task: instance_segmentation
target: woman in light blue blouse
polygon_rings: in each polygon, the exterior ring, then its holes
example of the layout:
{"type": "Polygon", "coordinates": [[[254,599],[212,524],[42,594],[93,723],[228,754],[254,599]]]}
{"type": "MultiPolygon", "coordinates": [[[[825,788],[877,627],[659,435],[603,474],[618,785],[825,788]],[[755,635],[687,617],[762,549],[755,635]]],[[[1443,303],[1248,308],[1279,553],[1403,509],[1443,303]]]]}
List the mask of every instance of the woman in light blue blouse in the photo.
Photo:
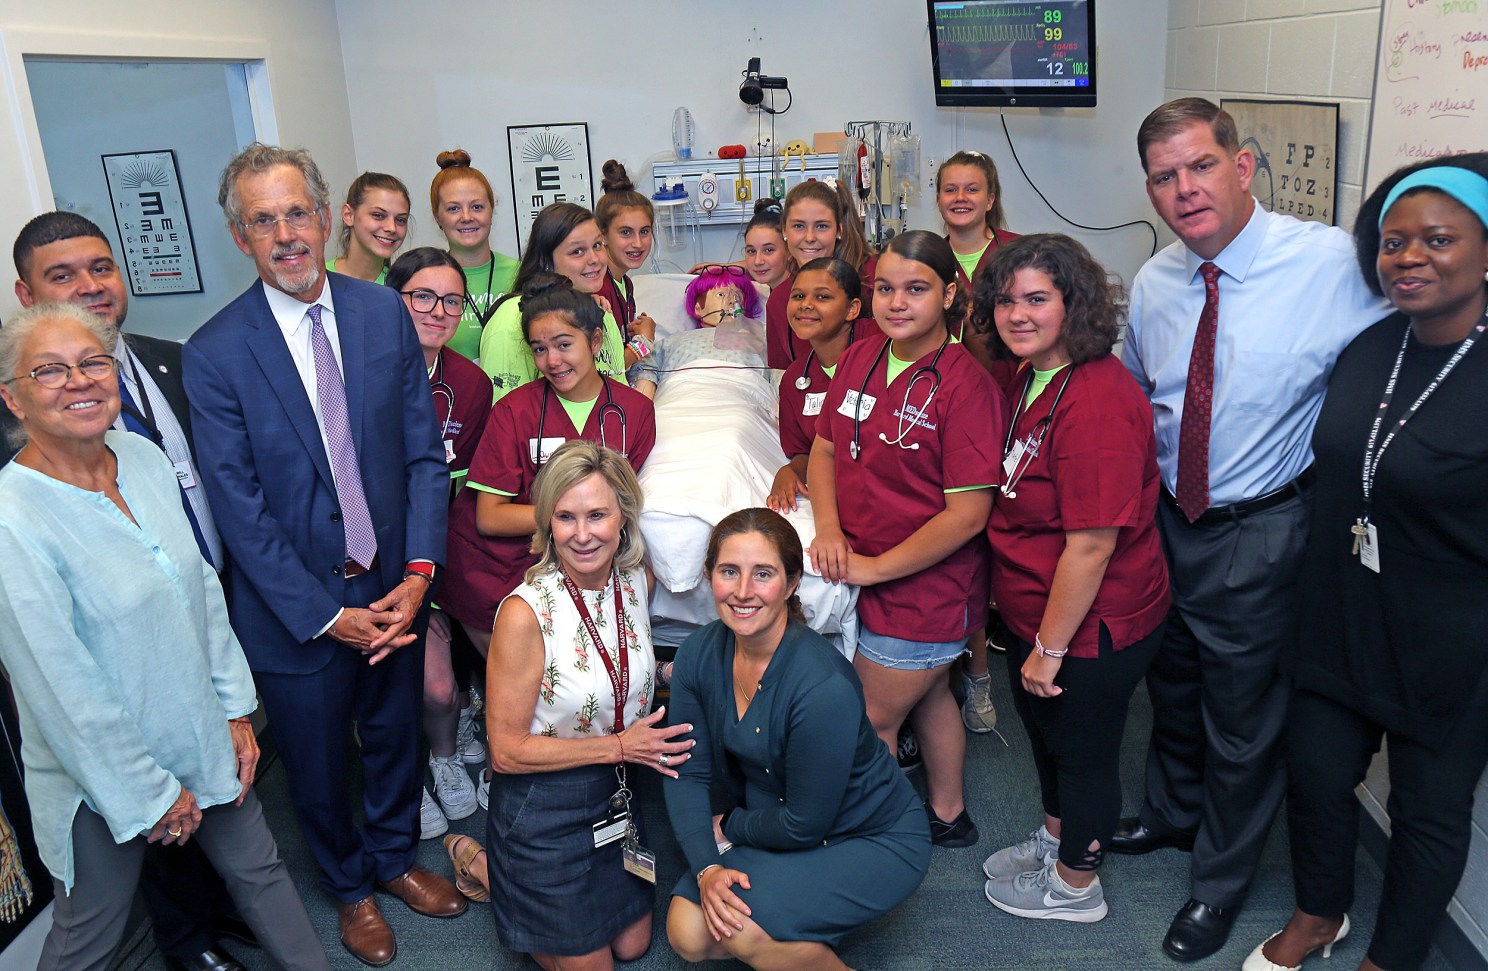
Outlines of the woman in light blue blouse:
{"type": "Polygon", "coordinates": [[[285,968],[324,969],[328,964],[251,790],[259,752],[247,715],[257,707],[253,681],[228,619],[216,573],[199,553],[170,460],[143,435],[111,430],[121,410],[113,348],[118,332],[78,306],[40,303],[0,328],[0,398],[18,419],[27,441],[0,473],[0,558],[6,574],[0,593],[0,659],[14,689],[22,726],[26,789],[40,853],[56,884],[55,914],[38,968],[103,969],[122,938],[147,841],[173,845],[197,837],[265,949],[285,968]]]}

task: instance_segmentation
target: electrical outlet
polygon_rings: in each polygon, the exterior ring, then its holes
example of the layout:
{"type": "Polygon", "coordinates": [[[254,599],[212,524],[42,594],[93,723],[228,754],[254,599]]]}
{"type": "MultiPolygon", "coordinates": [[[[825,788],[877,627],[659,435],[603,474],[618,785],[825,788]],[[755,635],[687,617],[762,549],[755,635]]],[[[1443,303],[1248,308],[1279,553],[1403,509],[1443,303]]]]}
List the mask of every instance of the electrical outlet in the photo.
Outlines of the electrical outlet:
{"type": "Polygon", "coordinates": [[[753,195],[752,188],[752,181],[748,179],[741,179],[736,181],[735,186],[735,197],[736,201],[742,203],[750,201],[753,195]]]}

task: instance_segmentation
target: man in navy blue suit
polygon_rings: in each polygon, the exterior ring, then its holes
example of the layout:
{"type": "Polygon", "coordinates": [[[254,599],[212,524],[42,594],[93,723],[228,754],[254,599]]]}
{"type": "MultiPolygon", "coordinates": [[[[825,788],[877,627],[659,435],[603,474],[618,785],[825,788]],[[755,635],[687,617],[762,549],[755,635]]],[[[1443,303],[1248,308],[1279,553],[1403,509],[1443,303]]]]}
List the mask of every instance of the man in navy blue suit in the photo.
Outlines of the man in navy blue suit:
{"type": "Polygon", "coordinates": [[[415,865],[420,797],[419,718],[423,665],[419,621],[444,550],[448,477],[416,332],[399,296],[389,289],[325,271],[324,248],[331,231],[329,189],[309,153],[253,143],[227,165],[218,196],[235,243],[255,262],[260,279],[202,327],[185,346],[183,361],[200,471],[230,561],[231,619],[253,670],[286,769],[299,824],[322,871],[322,885],[339,900],[341,941],[360,961],[377,967],[394,959],[396,942],[372,890],[394,893],[420,914],[449,918],[464,912],[465,901],[448,880],[415,865]],[[352,720],[362,744],[364,826],[357,831],[345,776],[352,720]]]}

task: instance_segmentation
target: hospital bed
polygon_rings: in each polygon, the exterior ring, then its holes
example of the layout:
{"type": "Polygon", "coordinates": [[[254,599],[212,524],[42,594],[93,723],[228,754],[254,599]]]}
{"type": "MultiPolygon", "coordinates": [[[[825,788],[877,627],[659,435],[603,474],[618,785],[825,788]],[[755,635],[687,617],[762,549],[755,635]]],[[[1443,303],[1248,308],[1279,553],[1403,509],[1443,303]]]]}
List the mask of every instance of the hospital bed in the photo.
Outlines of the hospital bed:
{"type": "MultiPolygon", "coordinates": [[[[716,619],[710,588],[702,576],[707,540],[713,525],[735,510],[764,504],[776,472],[786,462],[778,440],[776,383],[779,373],[716,366],[718,362],[698,361],[692,367],[665,375],[656,398],[657,443],[639,477],[646,497],[640,526],[657,580],[652,606],[653,639],[660,646],[676,646],[693,630],[716,619]]],[[[799,593],[809,624],[835,642],[850,658],[856,639],[856,586],[827,583],[810,569],[809,557],[799,593]]],[[[683,308],[683,291],[691,278],[683,273],[634,276],[637,309],[656,319],[658,339],[693,326],[683,308]]],[[[807,548],[814,538],[814,526],[808,502],[788,517],[807,548]]]]}

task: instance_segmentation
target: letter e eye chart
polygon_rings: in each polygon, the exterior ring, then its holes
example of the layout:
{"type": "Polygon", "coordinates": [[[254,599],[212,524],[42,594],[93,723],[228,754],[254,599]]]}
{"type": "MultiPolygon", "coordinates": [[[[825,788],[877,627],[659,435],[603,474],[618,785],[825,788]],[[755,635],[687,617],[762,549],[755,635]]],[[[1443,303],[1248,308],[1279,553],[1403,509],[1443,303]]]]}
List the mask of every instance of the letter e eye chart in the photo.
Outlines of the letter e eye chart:
{"type": "Polygon", "coordinates": [[[542,209],[556,202],[572,202],[592,210],[596,197],[593,182],[586,122],[507,127],[513,193],[511,207],[515,219],[519,252],[527,240],[531,226],[542,209]]]}

